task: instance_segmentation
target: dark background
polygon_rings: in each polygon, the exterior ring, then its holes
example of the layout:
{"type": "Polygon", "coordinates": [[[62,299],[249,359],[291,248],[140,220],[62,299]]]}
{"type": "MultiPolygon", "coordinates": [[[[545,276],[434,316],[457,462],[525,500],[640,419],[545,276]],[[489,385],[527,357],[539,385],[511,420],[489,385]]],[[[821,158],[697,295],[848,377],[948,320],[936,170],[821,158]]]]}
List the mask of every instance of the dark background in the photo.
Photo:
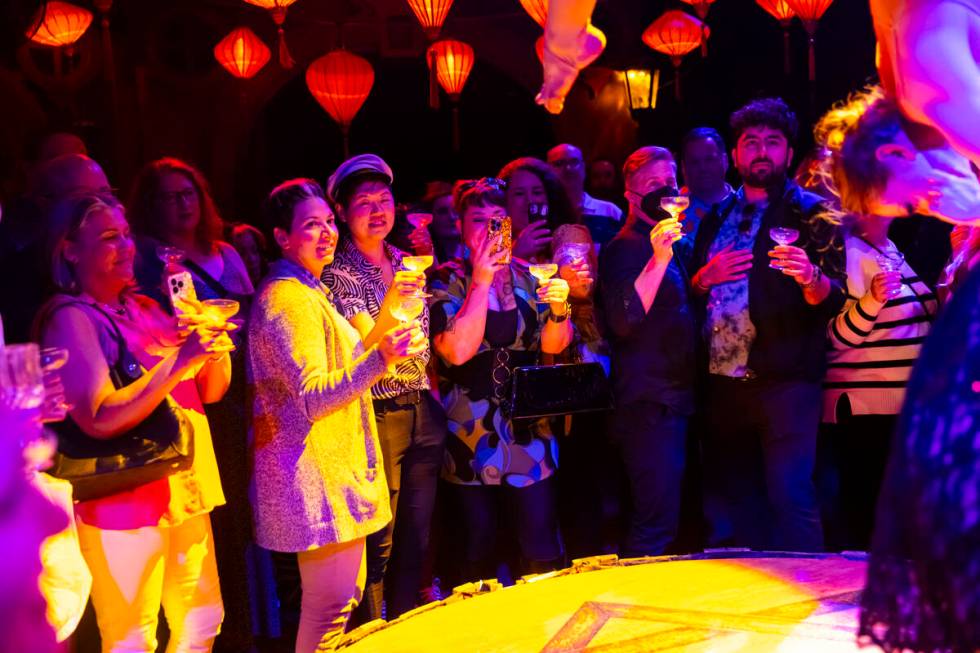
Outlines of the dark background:
{"type": "MultiPolygon", "coordinates": [[[[116,84],[109,84],[98,15],[66,66],[67,78],[52,76],[52,50],[30,45],[23,34],[40,0],[7,0],[0,4],[0,173],[2,198],[16,193],[39,137],[55,128],[80,133],[124,197],[140,165],[163,154],[185,158],[204,169],[227,219],[252,220],[261,198],[278,181],[301,174],[323,180],[342,158],[341,132],[307,91],[303,72],[312,60],[341,45],[371,61],[376,73],[374,89],[351,127],[351,152],[374,151],[385,157],[396,171],[396,192],[403,201],[420,192],[424,180],[496,173],[505,162],[520,155],[543,156],[548,147],[563,140],[580,144],[588,157],[608,157],[618,163],[638,145],[659,144],[675,149],[684,130],[695,125],[715,125],[727,136],[728,113],[753,97],[780,94],[798,111],[802,126],[797,159],[809,145],[809,127],[815,116],[869,80],[874,72],[874,39],[866,1],[837,0],[826,13],[817,32],[817,80],[812,93],[806,78],[806,36],[798,20],[790,27],[793,70],[788,78],[783,71],[783,37],[778,23],[751,0],[717,0],[706,19],[712,31],[706,60],[696,51],[685,57],[681,68],[683,100],[679,105],[673,97],[673,74],[668,58],[647,48],[640,39],[643,29],[666,9],[694,10],[677,0],[600,0],[592,21],[608,36],[607,52],[579,78],[560,117],[551,116],[532,101],[542,78],[533,43],[541,31],[515,0],[456,0],[442,34],[464,40],[474,46],[477,60],[460,102],[462,151],[452,153],[449,104],[444,95],[441,111],[427,108],[427,72],[423,56],[426,39],[404,0],[300,0],[289,9],[285,29],[297,67],[281,70],[275,58],[275,27],[265,11],[238,0],[116,0],[109,14],[116,84]],[[253,29],[273,51],[273,60],[251,80],[235,80],[215,62],[211,48],[229,31],[241,23],[253,29]],[[634,66],[662,69],[657,109],[631,117],[619,70],[634,66]]],[[[92,0],[74,0],[92,10],[92,0]]]]}

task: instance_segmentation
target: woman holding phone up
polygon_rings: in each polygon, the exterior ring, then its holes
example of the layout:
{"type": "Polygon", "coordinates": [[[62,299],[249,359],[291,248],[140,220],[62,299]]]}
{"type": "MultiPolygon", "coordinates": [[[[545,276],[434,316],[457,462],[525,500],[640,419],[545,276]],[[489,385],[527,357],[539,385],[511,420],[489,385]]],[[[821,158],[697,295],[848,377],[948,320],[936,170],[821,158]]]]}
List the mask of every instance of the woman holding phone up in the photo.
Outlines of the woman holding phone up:
{"type": "Polygon", "coordinates": [[[490,576],[500,500],[516,513],[518,535],[527,573],[553,569],[561,565],[563,553],[556,514],[552,478],[557,465],[557,447],[547,419],[513,423],[500,411],[513,367],[537,364],[538,353],[560,353],[573,340],[567,300],[569,283],[554,277],[538,286],[526,268],[509,262],[510,252],[501,246],[500,238],[488,235],[493,224],[506,218],[505,184],[498,179],[487,178],[459,183],[455,190],[455,206],[462,219],[462,239],[471,252],[464,275],[454,275],[445,287],[434,286],[435,302],[430,313],[434,349],[443,363],[440,372],[451,388],[444,397],[450,428],[443,475],[454,487],[465,526],[465,572],[471,580],[490,576]]]}

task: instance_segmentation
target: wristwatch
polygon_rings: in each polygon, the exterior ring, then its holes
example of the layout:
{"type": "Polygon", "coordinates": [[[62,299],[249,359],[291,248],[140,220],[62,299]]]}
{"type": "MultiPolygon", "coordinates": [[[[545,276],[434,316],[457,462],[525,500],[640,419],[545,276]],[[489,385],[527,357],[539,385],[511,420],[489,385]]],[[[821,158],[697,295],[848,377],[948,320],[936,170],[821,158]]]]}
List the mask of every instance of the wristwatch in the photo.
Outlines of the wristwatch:
{"type": "Polygon", "coordinates": [[[549,312],[547,319],[555,323],[561,323],[568,319],[570,315],[570,305],[566,300],[565,305],[565,309],[564,313],[560,315],[556,315],[553,311],[549,312]]]}
{"type": "Polygon", "coordinates": [[[809,283],[804,283],[800,284],[804,290],[808,290],[814,288],[819,284],[821,280],[823,275],[822,270],[818,265],[814,265],[814,272],[813,277],[809,283]]]}

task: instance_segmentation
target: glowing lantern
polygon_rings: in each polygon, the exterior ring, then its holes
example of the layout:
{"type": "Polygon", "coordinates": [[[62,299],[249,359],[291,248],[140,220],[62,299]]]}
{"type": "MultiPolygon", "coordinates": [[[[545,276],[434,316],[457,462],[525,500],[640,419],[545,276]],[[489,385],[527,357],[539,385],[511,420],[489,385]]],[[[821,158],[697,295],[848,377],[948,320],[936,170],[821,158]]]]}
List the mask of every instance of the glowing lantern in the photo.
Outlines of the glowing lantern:
{"type": "MultiPolygon", "coordinates": [[[[710,5],[716,1],[714,0],[682,0],[693,7],[697,15],[702,22],[706,20],[710,5]]],[[[707,56],[707,38],[703,38],[701,44],[703,58],[707,56]]]]}
{"type": "Polygon", "coordinates": [[[545,25],[548,9],[548,0],[520,0],[522,7],[537,24],[543,28],[545,25]]]}
{"type": "Polygon", "coordinates": [[[649,47],[670,57],[675,70],[675,95],[679,101],[681,98],[679,69],[683,57],[698,47],[702,41],[710,36],[710,30],[702,22],[686,13],[678,10],[672,10],[666,12],[647,27],[642,36],[643,42],[649,47]]]}
{"type": "Polygon", "coordinates": [[[367,60],[343,50],[330,53],[314,61],[306,71],[306,83],[312,95],[323,108],[340,126],[343,134],[345,158],[349,156],[349,130],[351,122],[360,109],[370,92],[374,81],[374,70],[367,60]]]}
{"type": "Polygon", "coordinates": [[[431,41],[437,39],[454,0],[408,0],[408,4],[426,33],[427,38],[431,41]]]}
{"type": "Polygon", "coordinates": [[[756,0],[757,4],[778,21],[783,30],[784,46],[784,72],[788,77],[791,72],[789,27],[792,19],[796,14],[786,0],[756,0]]]}
{"type": "Polygon", "coordinates": [[[473,67],[475,56],[473,48],[469,45],[460,41],[447,39],[438,41],[431,45],[428,52],[429,63],[434,66],[438,82],[449,96],[453,104],[452,110],[453,116],[453,147],[456,152],[459,148],[459,123],[458,100],[473,67]]]}
{"type": "Polygon", "coordinates": [[[646,69],[627,69],[623,74],[627,95],[631,110],[637,110],[652,109],[656,107],[656,102],[659,86],[660,70],[651,71],[646,69]]]}
{"type": "Polygon", "coordinates": [[[270,50],[255,33],[246,27],[239,27],[228,34],[214,47],[214,54],[219,63],[230,73],[234,76],[243,79],[248,79],[254,76],[270,59],[270,50]]]}
{"type": "Polygon", "coordinates": [[[832,3],[832,0],[786,0],[789,6],[801,20],[808,35],[809,79],[812,83],[815,79],[815,34],[819,20],[832,3]]]}
{"type": "Polygon", "coordinates": [[[288,69],[292,68],[295,63],[289,52],[286,41],[283,27],[288,7],[293,4],[297,0],[244,0],[248,3],[269,10],[277,27],[278,39],[278,50],[279,60],[281,67],[288,69]]]}
{"type": "Polygon", "coordinates": [[[69,3],[56,0],[43,4],[36,19],[27,33],[28,38],[37,44],[54,47],[64,47],[70,51],[71,47],[83,36],[93,20],[93,14],[88,10],[69,3]]]}

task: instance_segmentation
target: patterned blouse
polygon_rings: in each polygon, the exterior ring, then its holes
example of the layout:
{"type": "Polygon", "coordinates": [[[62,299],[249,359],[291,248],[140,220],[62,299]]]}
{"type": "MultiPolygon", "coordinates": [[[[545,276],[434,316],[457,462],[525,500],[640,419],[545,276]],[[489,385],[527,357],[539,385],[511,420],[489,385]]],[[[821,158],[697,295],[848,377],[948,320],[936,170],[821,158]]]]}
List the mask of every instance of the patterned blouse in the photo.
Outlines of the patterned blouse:
{"type": "MultiPolygon", "coordinates": [[[[749,354],[756,335],[756,329],[751,320],[749,308],[749,278],[747,274],[743,279],[713,286],[709,294],[705,327],[710,348],[709,373],[733,377],[744,377],[748,371],[749,354]]],[[[735,207],[726,218],[708,252],[709,260],[726,247],[731,246],[736,250],[753,250],[766,206],[762,203],[754,205],[746,202],[740,189],[735,207]]]]}
{"type": "MultiPolygon", "coordinates": [[[[366,312],[377,322],[383,301],[390,287],[384,280],[381,268],[368,261],[349,237],[343,237],[338,247],[333,263],[325,268],[320,279],[333,292],[335,304],[342,315],[349,321],[359,313],[366,312]]],[[[431,356],[428,347],[422,354],[396,365],[395,372],[386,374],[372,389],[373,399],[386,399],[414,391],[426,391],[430,388],[426,368],[431,356]]],[[[388,243],[384,242],[385,253],[395,271],[403,269],[402,259],[406,254],[388,243]]],[[[419,318],[425,333],[429,333],[429,308],[425,306],[419,318]]]]}
{"type": "MultiPolygon", "coordinates": [[[[548,419],[531,420],[514,423],[503,416],[500,405],[502,382],[506,382],[513,367],[537,364],[541,329],[548,311],[539,311],[536,302],[536,282],[526,269],[512,263],[517,327],[513,341],[505,346],[494,346],[486,333],[475,357],[458,367],[441,360],[440,374],[448,383],[448,391],[443,394],[451,437],[447,440],[443,476],[449,482],[465,485],[500,485],[504,483],[516,487],[525,487],[550,477],[557,467],[557,447],[548,419]]],[[[433,337],[451,328],[452,321],[464,304],[472,277],[453,275],[446,284],[436,284],[433,289],[432,331],[433,337]]]]}

